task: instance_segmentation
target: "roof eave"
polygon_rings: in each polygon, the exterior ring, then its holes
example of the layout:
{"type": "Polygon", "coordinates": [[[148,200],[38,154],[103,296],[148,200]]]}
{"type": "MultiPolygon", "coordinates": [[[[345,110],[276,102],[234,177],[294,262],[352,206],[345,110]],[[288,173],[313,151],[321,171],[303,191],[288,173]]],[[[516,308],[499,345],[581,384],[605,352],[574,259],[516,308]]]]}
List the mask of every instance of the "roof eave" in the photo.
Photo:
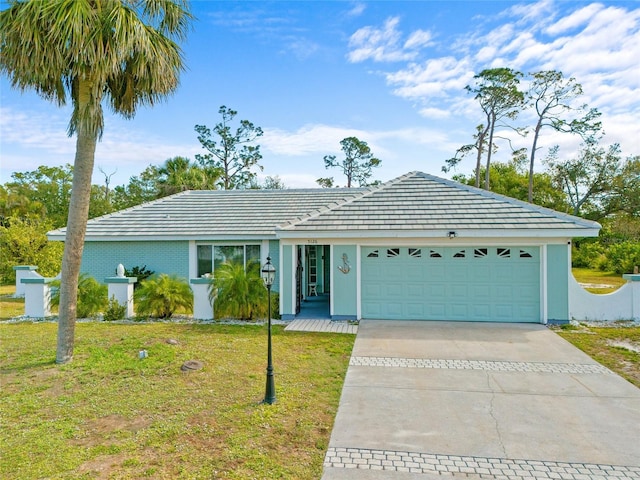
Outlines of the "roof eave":
{"type": "Polygon", "coordinates": [[[370,238],[406,238],[427,239],[448,238],[451,231],[455,231],[455,238],[459,240],[466,238],[472,239],[493,238],[516,238],[520,239],[531,238],[539,239],[546,238],[569,238],[598,237],[599,229],[578,228],[574,229],[500,229],[454,229],[422,230],[357,230],[339,231],[335,230],[301,231],[280,230],[276,232],[277,239],[341,238],[351,238],[355,239],[370,238]]]}
{"type": "MultiPolygon", "coordinates": [[[[170,235],[130,235],[126,234],[94,235],[85,235],[85,242],[116,242],[139,241],[237,241],[251,241],[274,240],[278,239],[274,233],[255,234],[235,233],[226,233],[224,234],[203,234],[191,235],[187,234],[183,235],[176,234],[170,235]]],[[[50,241],[65,241],[65,235],[51,235],[47,234],[50,241]]]]}

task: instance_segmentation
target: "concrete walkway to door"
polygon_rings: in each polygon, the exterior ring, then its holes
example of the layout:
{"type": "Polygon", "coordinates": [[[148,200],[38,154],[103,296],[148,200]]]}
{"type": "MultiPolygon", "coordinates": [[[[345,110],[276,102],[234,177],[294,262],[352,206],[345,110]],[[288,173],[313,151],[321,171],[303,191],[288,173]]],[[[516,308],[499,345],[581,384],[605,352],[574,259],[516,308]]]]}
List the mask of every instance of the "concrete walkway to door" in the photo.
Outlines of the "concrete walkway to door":
{"type": "Polygon", "coordinates": [[[640,479],[640,390],[590,358],[542,325],[438,322],[361,321],[357,335],[325,461],[323,480],[394,479],[558,479],[585,480],[640,479]]]}

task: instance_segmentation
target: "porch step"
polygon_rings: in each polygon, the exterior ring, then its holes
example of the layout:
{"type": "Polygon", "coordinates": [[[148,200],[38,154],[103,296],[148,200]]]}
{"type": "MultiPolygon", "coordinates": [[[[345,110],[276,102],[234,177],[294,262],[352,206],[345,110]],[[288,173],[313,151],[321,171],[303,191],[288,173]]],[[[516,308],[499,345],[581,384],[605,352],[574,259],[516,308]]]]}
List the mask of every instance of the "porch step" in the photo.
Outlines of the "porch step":
{"type": "Polygon", "coordinates": [[[351,334],[357,334],[358,326],[357,324],[353,324],[346,321],[335,321],[323,319],[297,319],[290,322],[285,329],[285,331],[295,331],[318,332],[340,333],[351,334]]]}

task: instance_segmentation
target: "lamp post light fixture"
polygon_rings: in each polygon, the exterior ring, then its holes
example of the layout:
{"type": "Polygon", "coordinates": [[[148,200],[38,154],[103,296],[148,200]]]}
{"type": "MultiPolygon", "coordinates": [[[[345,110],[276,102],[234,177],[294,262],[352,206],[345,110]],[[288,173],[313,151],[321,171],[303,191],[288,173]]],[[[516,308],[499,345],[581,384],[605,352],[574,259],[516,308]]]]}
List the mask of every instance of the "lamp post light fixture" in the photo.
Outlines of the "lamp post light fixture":
{"type": "Polygon", "coordinates": [[[263,403],[272,404],[276,401],[274,377],[274,372],[272,360],[271,320],[271,288],[275,280],[276,269],[271,263],[271,259],[269,255],[266,263],[262,266],[261,273],[262,279],[268,291],[268,356],[266,374],[266,382],[265,397],[263,403]]]}

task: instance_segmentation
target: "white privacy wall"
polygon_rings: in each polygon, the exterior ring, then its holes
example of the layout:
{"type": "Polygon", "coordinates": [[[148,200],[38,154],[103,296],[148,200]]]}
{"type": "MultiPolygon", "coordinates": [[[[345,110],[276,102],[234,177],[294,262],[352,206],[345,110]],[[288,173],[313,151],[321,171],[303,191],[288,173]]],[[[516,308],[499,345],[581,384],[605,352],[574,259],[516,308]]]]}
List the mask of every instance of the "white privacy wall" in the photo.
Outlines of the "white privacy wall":
{"type": "Polygon", "coordinates": [[[628,275],[628,282],[616,291],[609,294],[593,294],[587,291],[571,275],[569,281],[569,312],[571,320],[582,321],[605,321],[628,320],[640,321],[640,280],[640,275],[628,275]]]}

